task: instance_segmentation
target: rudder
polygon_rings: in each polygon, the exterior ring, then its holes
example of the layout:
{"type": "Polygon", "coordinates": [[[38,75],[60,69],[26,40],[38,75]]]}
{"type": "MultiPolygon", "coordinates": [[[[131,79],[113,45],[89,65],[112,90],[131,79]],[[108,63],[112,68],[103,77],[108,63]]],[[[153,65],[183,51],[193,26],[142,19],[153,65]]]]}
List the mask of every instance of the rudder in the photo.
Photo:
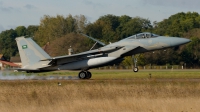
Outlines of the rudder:
{"type": "Polygon", "coordinates": [[[28,68],[37,63],[41,61],[42,60],[50,59],[51,57],[37,44],[30,38],[18,37],[17,36],[16,40],[20,56],[22,63],[22,68],[28,68]]]}

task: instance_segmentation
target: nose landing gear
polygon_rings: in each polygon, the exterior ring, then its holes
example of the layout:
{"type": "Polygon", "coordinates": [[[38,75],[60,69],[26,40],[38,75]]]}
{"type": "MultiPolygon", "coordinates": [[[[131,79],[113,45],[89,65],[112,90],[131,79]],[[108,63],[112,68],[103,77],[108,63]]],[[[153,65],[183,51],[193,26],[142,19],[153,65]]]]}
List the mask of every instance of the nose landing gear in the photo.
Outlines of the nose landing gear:
{"type": "Polygon", "coordinates": [[[135,72],[139,72],[137,71],[139,70],[138,67],[136,67],[132,70],[135,72]]]}
{"type": "Polygon", "coordinates": [[[134,67],[133,70],[134,72],[138,72],[139,70],[137,66],[137,58],[140,56],[134,57],[134,55],[132,55],[132,59],[134,67]]]}

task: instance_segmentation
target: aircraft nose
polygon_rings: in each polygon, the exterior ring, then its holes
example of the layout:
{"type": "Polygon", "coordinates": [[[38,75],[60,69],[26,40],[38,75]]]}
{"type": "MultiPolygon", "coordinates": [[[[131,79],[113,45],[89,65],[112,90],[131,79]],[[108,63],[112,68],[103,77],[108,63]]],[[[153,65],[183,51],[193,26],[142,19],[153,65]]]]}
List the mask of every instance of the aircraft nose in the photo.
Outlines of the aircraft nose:
{"type": "Polygon", "coordinates": [[[185,44],[191,42],[191,40],[189,39],[176,37],[172,37],[174,38],[171,40],[171,46],[177,46],[185,44]]]}

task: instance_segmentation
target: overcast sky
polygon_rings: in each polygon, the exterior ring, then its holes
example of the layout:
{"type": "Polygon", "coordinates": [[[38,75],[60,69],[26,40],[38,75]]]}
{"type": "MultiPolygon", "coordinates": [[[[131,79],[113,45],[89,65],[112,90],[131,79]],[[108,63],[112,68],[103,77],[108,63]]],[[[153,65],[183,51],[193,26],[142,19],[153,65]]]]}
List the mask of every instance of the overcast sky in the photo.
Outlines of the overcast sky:
{"type": "Polygon", "coordinates": [[[170,16],[179,12],[197,12],[200,14],[200,0],[0,0],[0,31],[7,30],[12,28],[14,29],[18,26],[39,25],[41,17],[45,15],[56,16],[57,14],[66,16],[70,14],[73,16],[82,14],[87,17],[88,21],[93,22],[97,20],[101,16],[108,14],[112,14],[117,16],[126,15],[133,17],[139,16],[148,19],[152,21],[161,21],[166,18],[170,16]]]}

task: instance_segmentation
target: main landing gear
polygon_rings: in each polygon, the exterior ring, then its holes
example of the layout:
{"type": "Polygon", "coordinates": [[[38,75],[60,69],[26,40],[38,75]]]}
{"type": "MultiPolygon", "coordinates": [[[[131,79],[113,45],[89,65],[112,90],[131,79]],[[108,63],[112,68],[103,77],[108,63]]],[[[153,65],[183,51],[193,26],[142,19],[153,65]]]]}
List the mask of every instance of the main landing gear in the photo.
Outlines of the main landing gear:
{"type": "Polygon", "coordinates": [[[133,72],[134,70],[134,72],[138,72],[139,70],[137,66],[137,58],[140,56],[134,57],[134,55],[132,55],[132,60],[134,64],[133,72]]]}
{"type": "Polygon", "coordinates": [[[80,79],[90,79],[92,76],[91,72],[87,71],[81,71],[78,76],[80,79]]]}

